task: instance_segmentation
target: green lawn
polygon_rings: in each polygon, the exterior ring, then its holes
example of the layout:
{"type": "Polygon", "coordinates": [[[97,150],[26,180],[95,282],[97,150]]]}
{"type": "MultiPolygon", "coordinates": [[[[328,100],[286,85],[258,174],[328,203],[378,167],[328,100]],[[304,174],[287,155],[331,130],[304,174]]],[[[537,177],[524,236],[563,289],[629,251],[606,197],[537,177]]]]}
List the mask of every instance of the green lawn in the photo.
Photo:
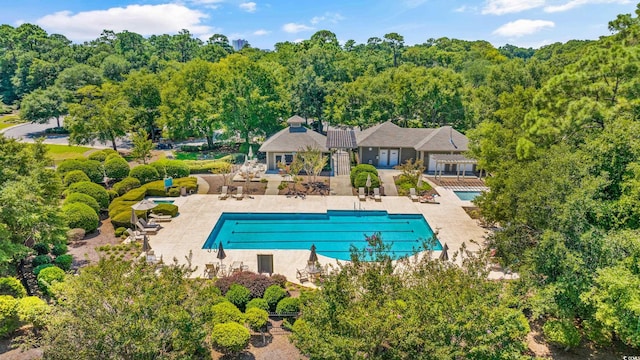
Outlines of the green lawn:
{"type": "Polygon", "coordinates": [[[25,121],[21,120],[19,116],[14,114],[12,114],[8,115],[0,116],[0,130],[14,125],[19,124],[24,122],[25,121]]]}
{"type": "Polygon", "coordinates": [[[61,161],[66,159],[75,158],[81,156],[86,152],[94,149],[89,147],[77,146],[59,145],[47,144],[48,153],[56,162],[61,161]]]}

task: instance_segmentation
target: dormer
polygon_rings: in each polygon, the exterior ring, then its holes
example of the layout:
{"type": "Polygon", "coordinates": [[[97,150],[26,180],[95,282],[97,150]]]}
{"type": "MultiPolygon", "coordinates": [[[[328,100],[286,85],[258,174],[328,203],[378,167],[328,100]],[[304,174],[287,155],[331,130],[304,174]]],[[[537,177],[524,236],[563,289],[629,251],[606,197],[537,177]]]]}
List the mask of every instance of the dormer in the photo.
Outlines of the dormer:
{"type": "Polygon", "coordinates": [[[301,125],[306,122],[305,119],[304,119],[297,115],[295,115],[293,116],[287,120],[287,124],[289,125],[289,132],[293,133],[296,132],[306,132],[307,130],[306,128],[301,125]]]}

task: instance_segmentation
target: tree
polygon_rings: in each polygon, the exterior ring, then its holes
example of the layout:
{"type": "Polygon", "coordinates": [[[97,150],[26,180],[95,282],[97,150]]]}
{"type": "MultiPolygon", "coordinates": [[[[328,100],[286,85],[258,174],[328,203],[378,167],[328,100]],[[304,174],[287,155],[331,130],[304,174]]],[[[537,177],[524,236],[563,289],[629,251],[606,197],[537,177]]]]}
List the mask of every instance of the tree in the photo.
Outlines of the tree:
{"type": "Polygon", "coordinates": [[[151,158],[151,151],[153,148],[153,144],[147,133],[144,129],[142,129],[132,135],[132,141],[133,145],[132,154],[133,158],[142,161],[142,163],[146,165],[148,160],[151,158]]]}
{"type": "Polygon", "coordinates": [[[320,149],[319,149],[309,145],[297,152],[296,155],[302,163],[302,167],[305,172],[308,176],[312,176],[312,181],[316,182],[317,175],[319,175],[322,170],[327,162],[327,158],[325,157],[320,149]]]}
{"type": "Polygon", "coordinates": [[[127,99],[133,111],[131,122],[131,126],[134,131],[141,129],[145,129],[147,133],[151,135],[151,140],[156,139],[157,127],[157,123],[160,117],[161,93],[160,79],[159,76],[143,71],[136,71],[128,74],[125,81],[121,85],[122,92],[127,99]]]}
{"type": "Polygon", "coordinates": [[[389,33],[384,35],[384,43],[388,44],[392,50],[393,58],[393,66],[395,67],[399,66],[397,60],[403,48],[404,44],[404,37],[396,33],[389,33]]]}
{"type": "Polygon", "coordinates": [[[56,87],[50,87],[44,90],[38,89],[25,96],[21,103],[21,117],[26,120],[33,122],[42,123],[48,122],[50,118],[55,118],[57,122],[57,127],[60,127],[60,117],[66,114],[68,110],[66,101],[69,95],[68,92],[56,87]]]}

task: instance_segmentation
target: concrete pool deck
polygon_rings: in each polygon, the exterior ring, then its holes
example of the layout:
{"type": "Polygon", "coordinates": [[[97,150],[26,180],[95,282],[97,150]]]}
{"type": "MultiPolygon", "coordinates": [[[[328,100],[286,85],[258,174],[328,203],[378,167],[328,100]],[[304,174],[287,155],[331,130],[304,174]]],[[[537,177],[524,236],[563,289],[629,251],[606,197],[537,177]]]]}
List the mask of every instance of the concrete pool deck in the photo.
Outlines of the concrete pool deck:
{"type": "MultiPolygon", "coordinates": [[[[474,251],[479,249],[478,244],[483,244],[487,230],[481,227],[465,213],[462,206],[469,206],[470,202],[460,200],[451,190],[437,187],[440,196],[437,200],[441,204],[425,204],[411,201],[408,197],[384,196],[380,202],[376,202],[371,199],[359,203],[357,196],[308,196],[304,199],[275,195],[264,195],[238,200],[231,197],[225,200],[219,200],[217,195],[205,195],[199,194],[176,198],[174,204],[179,206],[180,214],[170,222],[162,223],[163,228],[155,235],[150,236],[150,244],[157,258],[162,257],[165,263],[172,263],[174,257],[181,265],[187,262],[186,258],[192,251],[192,266],[197,268],[193,275],[203,277],[206,263],[219,263],[216,252],[201,249],[222,212],[314,212],[323,213],[329,210],[352,210],[361,206],[365,210],[385,210],[390,213],[415,213],[422,214],[436,234],[440,242],[449,246],[449,258],[464,242],[469,250],[474,251]]],[[[227,265],[240,260],[250,271],[257,272],[257,254],[273,254],[274,273],[285,275],[289,281],[296,282],[296,269],[304,269],[310,253],[310,249],[296,250],[237,250],[225,249],[226,257],[221,263],[227,265]]],[[[336,264],[336,260],[318,254],[320,264],[336,264]]],[[[433,256],[438,257],[441,253],[437,251],[433,256]]],[[[305,281],[304,285],[311,284],[305,281]]]]}

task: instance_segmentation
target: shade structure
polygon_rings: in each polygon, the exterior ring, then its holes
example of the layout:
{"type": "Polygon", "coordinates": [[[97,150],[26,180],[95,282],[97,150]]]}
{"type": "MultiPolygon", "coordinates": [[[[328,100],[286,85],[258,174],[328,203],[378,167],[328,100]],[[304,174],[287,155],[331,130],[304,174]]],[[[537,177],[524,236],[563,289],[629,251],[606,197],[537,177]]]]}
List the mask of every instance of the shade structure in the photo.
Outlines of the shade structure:
{"type": "Polygon", "coordinates": [[[224,251],[222,241],[219,244],[218,248],[217,255],[216,254],[217,259],[222,260],[227,257],[224,251]]]}
{"type": "Polygon", "coordinates": [[[149,243],[149,239],[147,235],[145,234],[143,237],[142,251],[146,253],[147,252],[152,249],[151,248],[149,243]]]}
{"type": "Polygon", "coordinates": [[[138,221],[138,218],[136,214],[134,209],[132,208],[130,221],[134,229],[135,229],[135,225],[138,221]]]}
{"type": "Polygon", "coordinates": [[[447,261],[449,260],[448,251],[448,247],[446,243],[444,243],[442,251],[440,255],[439,259],[443,261],[447,261]]]}
{"type": "Polygon", "coordinates": [[[317,257],[315,244],[312,244],[311,249],[310,248],[311,252],[308,261],[309,264],[314,264],[318,261],[318,257],[317,257]]]}
{"type": "Polygon", "coordinates": [[[253,157],[254,156],[253,151],[251,146],[249,146],[248,155],[249,160],[251,160],[253,157]]]}
{"type": "Polygon", "coordinates": [[[141,211],[145,211],[145,218],[146,216],[146,212],[151,209],[155,208],[158,205],[154,202],[150,200],[144,199],[131,206],[133,210],[141,211]]]}
{"type": "Polygon", "coordinates": [[[372,184],[371,175],[372,174],[368,173],[367,178],[365,185],[367,188],[367,192],[369,192],[369,188],[370,188],[372,184]]]}

